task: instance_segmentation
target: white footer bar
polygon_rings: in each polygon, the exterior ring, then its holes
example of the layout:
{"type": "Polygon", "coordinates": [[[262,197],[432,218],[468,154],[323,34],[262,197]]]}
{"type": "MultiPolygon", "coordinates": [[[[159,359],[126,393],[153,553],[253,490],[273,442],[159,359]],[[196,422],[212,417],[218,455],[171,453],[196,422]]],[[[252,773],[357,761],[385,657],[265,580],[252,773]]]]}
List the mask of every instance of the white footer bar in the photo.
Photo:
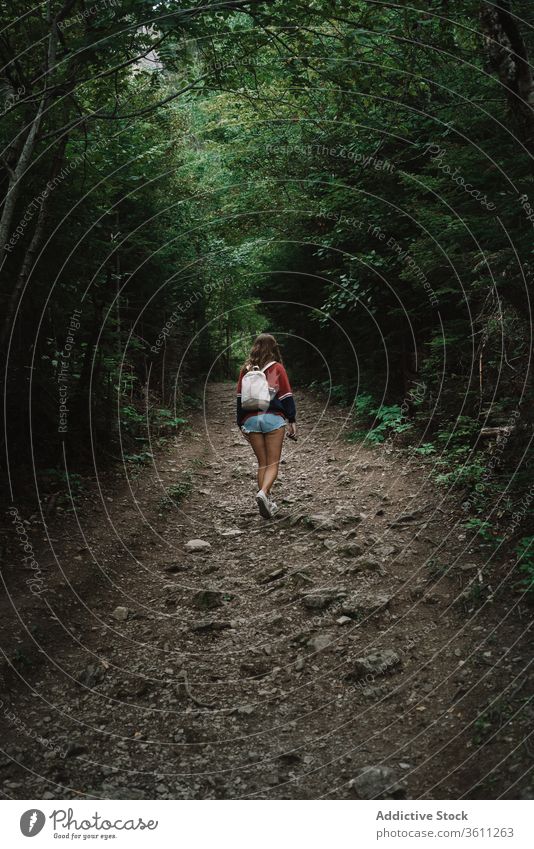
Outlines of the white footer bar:
{"type": "Polygon", "coordinates": [[[179,847],[185,849],[309,849],[387,847],[394,849],[442,849],[454,846],[483,846],[530,849],[534,846],[534,801],[528,801],[424,801],[165,801],[111,800],[79,801],[37,800],[9,801],[1,802],[0,813],[2,844],[7,847],[32,845],[36,847],[70,845],[179,847]]]}

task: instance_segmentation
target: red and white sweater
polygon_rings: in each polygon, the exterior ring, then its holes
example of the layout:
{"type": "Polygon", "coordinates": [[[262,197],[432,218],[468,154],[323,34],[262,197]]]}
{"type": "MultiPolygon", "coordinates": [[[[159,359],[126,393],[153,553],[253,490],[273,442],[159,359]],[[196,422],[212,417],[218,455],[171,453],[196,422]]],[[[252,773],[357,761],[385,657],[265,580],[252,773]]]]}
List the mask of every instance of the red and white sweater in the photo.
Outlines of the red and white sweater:
{"type": "Polygon", "coordinates": [[[241,371],[237,386],[237,423],[239,428],[249,417],[266,412],[282,416],[289,422],[295,422],[296,416],[296,407],[291,387],[286,370],[281,363],[276,362],[265,371],[272,397],[268,410],[264,411],[242,410],[241,405],[241,389],[243,376],[246,372],[245,367],[241,371]]]}

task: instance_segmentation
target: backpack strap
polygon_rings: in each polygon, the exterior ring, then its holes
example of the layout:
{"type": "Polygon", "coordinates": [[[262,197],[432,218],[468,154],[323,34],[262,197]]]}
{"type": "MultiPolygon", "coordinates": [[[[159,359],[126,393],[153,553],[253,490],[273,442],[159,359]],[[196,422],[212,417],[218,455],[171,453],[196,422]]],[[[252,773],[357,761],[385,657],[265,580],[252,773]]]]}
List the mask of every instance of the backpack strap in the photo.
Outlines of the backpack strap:
{"type": "Polygon", "coordinates": [[[266,373],[264,372],[278,361],[271,361],[263,367],[260,371],[263,373],[266,373]]]}

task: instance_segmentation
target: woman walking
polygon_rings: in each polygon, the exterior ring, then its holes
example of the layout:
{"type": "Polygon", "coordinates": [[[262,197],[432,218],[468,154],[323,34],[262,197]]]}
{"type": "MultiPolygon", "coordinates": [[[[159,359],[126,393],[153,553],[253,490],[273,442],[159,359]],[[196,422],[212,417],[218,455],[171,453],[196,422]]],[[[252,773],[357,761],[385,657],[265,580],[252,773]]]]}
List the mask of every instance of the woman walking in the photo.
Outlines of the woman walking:
{"type": "Polygon", "coordinates": [[[270,496],[271,489],[277,477],[285,431],[290,439],[296,439],[296,408],[291,388],[276,339],[271,334],[263,333],[256,338],[247,360],[240,373],[237,389],[237,423],[253,450],[258,462],[257,479],[259,488],[256,499],[260,514],[265,518],[272,518],[278,508],[270,496]]]}

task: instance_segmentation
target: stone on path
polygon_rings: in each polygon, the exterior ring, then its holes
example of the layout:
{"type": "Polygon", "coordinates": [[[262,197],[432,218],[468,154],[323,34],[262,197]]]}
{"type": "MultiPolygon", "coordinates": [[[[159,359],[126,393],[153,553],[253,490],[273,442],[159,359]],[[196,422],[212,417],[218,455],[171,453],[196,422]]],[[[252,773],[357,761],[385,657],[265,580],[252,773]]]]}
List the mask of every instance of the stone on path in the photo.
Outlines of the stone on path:
{"type": "Polygon", "coordinates": [[[313,579],[309,575],[308,573],[302,570],[298,569],[298,570],[291,572],[289,576],[289,580],[294,587],[298,589],[299,588],[308,587],[314,583],[313,579]]]}
{"type": "Polygon", "coordinates": [[[351,594],[343,603],[342,608],[342,613],[351,618],[358,618],[363,615],[374,613],[380,610],[386,610],[389,606],[391,597],[381,592],[373,591],[373,588],[363,588],[351,594]]]}
{"type": "Polygon", "coordinates": [[[329,515],[324,513],[305,516],[303,520],[307,526],[315,530],[322,530],[327,531],[336,530],[339,528],[339,524],[329,515]]]}
{"type": "Polygon", "coordinates": [[[342,616],[337,619],[336,618],[336,623],[340,626],[342,626],[348,624],[352,622],[352,620],[350,616],[342,615],[342,616]]]}
{"type": "Polygon", "coordinates": [[[394,650],[388,649],[379,649],[357,659],[353,662],[351,671],[348,673],[347,678],[352,681],[357,681],[365,677],[369,676],[373,677],[384,674],[400,664],[400,657],[394,650]]]}
{"type": "Polygon", "coordinates": [[[390,767],[382,766],[372,766],[362,769],[356,777],[349,782],[349,787],[356,792],[361,799],[373,799],[377,798],[388,799],[397,799],[404,798],[406,794],[406,790],[404,782],[398,779],[397,774],[390,767]]]}
{"type": "Polygon", "coordinates": [[[355,512],[351,510],[346,511],[346,509],[342,507],[336,513],[336,518],[340,520],[344,524],[358,524],[368,518],[367,514],[360,512],[355,512]]]}
{"type": "Polygon", "coordinates": [[[331,647],[334,638],[329,634],[326,633],[322,634],[318,634],[309,639],[307,644],[310,649],[314,652],[318,652],[323,651],[330,647],[331,647]]]}
{"type": "Polygon", "coordinates": [[[261,678],[269,674],[272,669],[272,662],[265,658],[257,657],[241,663],[240,668],[244,675],[249,678],[261,678]]]}
{"type": "Polygon", "coordinates": [[[264,584],[281,579],[286,573],[285,567],[279,567],[279,568],[267,570],[258,574],[257,579],[259,582],[264,584]]]}
{"type": "Polygon", "coordinates": [[[345,557],[350,558],[354,557],[354,558],[362,556],[364,554],[364,550],[363,546],[359,543],[355,542],[349,542],[342,545],[337,548],[338,553],[345,557]]]}
{"type": "Polygon", "coordinates": [[[118,621],[126,621],[129,615],[129,611],[127,607],[123,606],[117,606],[112,614],[113,618],[118,621]]]}
{"type": "Polygon", "coordinates": [[[302,602],[304,606],[309,610],[316,611],[320,611],[324,610],[332,603],[345,594],[337,589],[326,589],[318,592],[311,593],[303,597],[302,602]]]}
{"type": "Polygon", "coordinates": [[[191,553],[195,553],[205,551],[211,549],[211,544],[207,541],[199,539],[192,539],[187,542],[184,547],[187,552],[191,553]]]}
{"type": "Polygon", "coordinates": [[[67,747],[64,753],[64,757],[76,757],[87,752],[87,747],[83,743],[75,742],[71,742],[67,747]]]}
{"type": "Polygon", "coordinates": [[[182,571],[186,571],[188,567],[186,565],[176,561],[175,562],[169,563],[164,565],[164,571],[168,573],[174,574],[182,571]]]}
{"type": "Polygon", "coordinates": [[[398,550],[397,546],[384,544],[374,548],[372,553],[383,560],[395,554],[398,550]]]}
{"type": "Polygon", "coordinates": [[[197,592],[195,594],[192,601],[194,606],[200,609],[213,609],[223,605],[224,595],[222,591],[205,589],[197,592]]]}
{"type": "Polygon", "coordinates": [[[100,683],[101,683],[104,678],[106,671],[105,667],[99,664],[88,664],[80,673],[77,678],[78,682],[90,689],[92,689],[100,683]]]}
{"type": "Polygon", "coordinates": [[[375,557],[369,554],[365,554],[354,559],[349,568],[351,572],[375,571],[379,571],[382,566],[381,562],[375,557]]]}

